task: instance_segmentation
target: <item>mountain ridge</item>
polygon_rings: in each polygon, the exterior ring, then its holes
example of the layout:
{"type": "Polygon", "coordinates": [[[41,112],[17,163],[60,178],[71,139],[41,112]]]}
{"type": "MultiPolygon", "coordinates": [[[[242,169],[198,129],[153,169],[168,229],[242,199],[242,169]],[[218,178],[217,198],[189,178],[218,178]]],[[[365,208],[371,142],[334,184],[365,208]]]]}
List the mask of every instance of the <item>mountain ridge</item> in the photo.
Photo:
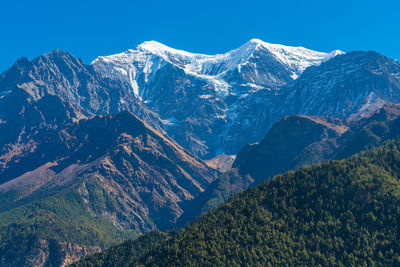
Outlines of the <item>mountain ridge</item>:
{"type": "Polygon", "coordinates": [[[400,108],[388,102],[400,103],[400,64],[376,52],[322,53],[302,48],[267,44],[259,40],[252,40],[239,48],[227,53],[214,56],[201,55],[168,49],[153,42],[145,43],[123,55],[121,63],[104,60],[88,65],[67,52],[56,50],[33,59],[21,58],[7,71],[0,75],[0,199],[3,204],[0,208],[0,253],[21,266],[34,259],[44,265],[60,265],[61,260],[75,259],[121,241],[155,229],[163,230],[185,222],[228,199],[231,195],[281,172],[328,159],[343,158],[398,135],[400,108]],[[239,151],[234,168],[216,179],[218,172],[200,160],[213,158],[207,162],[214,168],[224,170],[239,151]],[[18,257],[17,247],[12,244],[13,236],[20,240],[23,253],[18,257]],[[243,144],[259,142],[242,149],[243,144]]]}
{"type": "Polygon", "coordinates": [[[269,44],[255,39],[227,53],[214,56],[190,53],[170,48],[156,42],[146,42],[124,53],[98,58],[90,65],[86,65],[68,53],[58,50],[44,55],[33,60],[21,59],[9,70],[0,75],[3,99],[13,87],[19,86],[35,100],[46,94],[57,95],[74,106],[77,118],[129,110],[148,122],[152,127],[169,135],[184,147],[204,159],[210,159],[220,154],[236,154],[241,146],[261,140],[271,126],[283,116],[300,114],[347,119],[365,116],[389,102],[398,103],[400,99],[398,95],[400,71],[399,63],[374,52],[351,52],[346,54],[336,51],[330,53],[320,53],[303,48],[269,44]],[[295,79],[290,76],[300,71],[302,75],[295,79]],[[281,57],[272,53],[281,52],[281,57]]]}
{"type": "Polygon", "coordinates": [[[232,169],[225,172],[210,184],[207,189],[192,200],[186,201],[183,214],[179,219],[177,225],[182,227],[199,216],[227,201],[231,196],[260,183],[278,174],[291,170],[296,170],[306,165],[314,164],[328,160],[342,159],[369,148],[380,145],[384,141],[400,135],[400,104],[392,104],[388,103],[368,117],[345,121],[337,118],[328,118],[304,115],[298,115],[286,116],[273,125],[262,141],[244,146],[239,152],[232,165],[232,169]]]}
{"type": "Polygon", "coordinates": [[[0,210],[0,260],[5,266],[26,265],[36,257],[38,261],[34,265],[43,266],[57,262],[57,266],[65,264],[72,258],[76,260],[83,256],[151,230],[169,228],[182,212],[182,202],[193,197],[203,191],[206,186],[216,178],[216,172],[194,155],[180,147],[176,142],[156,131],[129,111],[106,115],[99,115],[89,119],[84,119],[46,131],[44,137],[38,133],[37,144],[23,154],[11,158],[5,165],[5,170],[10,164],[14,174],[10,180],[0,182],[0,199],[2,203],[0,210]],[[17,237],[21,236],[18,247],[12,245],[17,237]],[[36,230],[38,224],[42,226],[36,230]]]}
{"type": "Polygon", "coordinates": [[[258,96],[253,97],[257,91],[264,90],[271,94],[262,96],[268,104],[273,99],[276,90],[296,78],[309,66],[316,65],[341,53],[337,50],[330,53],[317,52],[301,47],[291,47],[280,45],[269,44],[257,39],[253,39],[238,48],[223,54],[211,55],[197,54],[171,48],[153,41],[143,43],[135,48],[119,54],[97,58],[90,64],[104,77],[124,81],[130,84],[135,95],[162,118],[167,133],[185,147],[201,157],[207,159],[224,152],[228,154],[235,154],[236,151],[226,150],[226,146],[232,147],[255,141],[254,133],[250,134],[252,140],[242,141],[238,144],[230,144],[235,126],[242,128],[241,121],[245,121],[244,115],[237,117],[246,101],[257,101],[258,96]]]}
{"type": "Polygon", "coordinates": [[[98,265],[117,266],[147,265],[154,266],[186,266],[209,265],[227,266],[256,265],[268,266],[281,265],[340,265],[399,265],[399,260],[397,236],[400,230],[396,222],[399,218],[400,186],[398,181],[400,156],[399,146],[399,138],[385,142],[379,147],[358,154],[344,160],[337,160],[306,167],[279,175],[254,188],[245,191],[233,197],[226,203],[181,230],[164,233],[154,232],[135,241],[130,241],[83,260],[72,265],[77,267],[98,265]]]}

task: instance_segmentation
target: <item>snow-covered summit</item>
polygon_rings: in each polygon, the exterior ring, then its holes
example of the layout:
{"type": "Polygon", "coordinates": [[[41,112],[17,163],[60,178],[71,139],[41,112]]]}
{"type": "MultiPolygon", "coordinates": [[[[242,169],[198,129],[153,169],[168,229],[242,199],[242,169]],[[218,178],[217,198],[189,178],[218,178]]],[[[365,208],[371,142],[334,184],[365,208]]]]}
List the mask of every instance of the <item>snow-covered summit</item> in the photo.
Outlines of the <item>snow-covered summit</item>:
{"type": "Polygon", "coordinates": [[[141,77],[146,84],[152,75],[165,65],[171,65],[183,70],[186,74],[198,79],[202,79],[214,87],[217,93],[224,96],[230,93],[232,87],[228,78],[232,80],[234,75],[243,77],[236,77],[235,84],[243,80],[244,85],[249,84],[253,88],[263,88],[282,84],[282,77],[276,77],[277,73],[282,76],[285,71],[292,79],[296,79],[307,67],[320,64],[343,52],[336,50],[329,53],[319,52],[300,47],[293,47],[267,43],[257,39],[252,39],[240,47],[223,54],[210,55],[188,52],[172,48],[155,41],[147,41],[123,53],[97,58],[91,63],[100,73],[109,78],[123,80],[129,83],[137,96],[142,96],[143,92],[138,84],[138,78],[141,77]],[[243,69],[247,70],[241,74],[243,69]]]}
{"type": "Polygon", "coordinates": [[[308,66],[318,65],[322,62],[328,61],[330,59],[345,52],[339,50],[335,50],[329,53],[314,51],[300,46],[298,47],[294,47],[278,44],[273,44],[265,42],[259,39],[252,39],[238,49],[244,49],[252,51],[260,49],[265,49],[272,53],[276,59],[289,68],[292,72],[292,76],[295,80],[308,66]]]}
{"type": "Polygon", "coordinates": [[[188,52],[175,49],[153,41],[143,43],[123,53],[96,59],[92,64],[100,75],[123,82],[127,85],[123,95],[116,100],[122,102],[115,104],[121,107],[127,96],[135,96],[160,117],[165,131],[182,145],[196,154],[206,158],[220,153],[233,154],[244,144],[258,141],[265,135],[268,128],[277,120],[287,115],[302,114],[346,118],[353,114],[375,109],[386,101],[398,100],[400,96],[391,88],[399,88],[399,67],[397,63],[376,53],[349,53],[345,55],[339,49],[328,53],[315,51],[302,47],[295,47],[268,43],[258,39],[252,39],[239,47],[225,53],[210,55],[188,52]],[[317,67],[326,60],[322,67],[317,67]],[[131,88],[133,92],[125,92],[131,88]]]}
{"type": "Polygon", "coordinates": [[[137,46],[137,49],[141,49],[149,52],[152,53],[160,55],[170,54],[179,55],[186,57],[194,57],[197,55],[196,54],[184,51],[185,50],[180,50],[169,47],[163,44],[156,41],[147,41],[137,46]]]}

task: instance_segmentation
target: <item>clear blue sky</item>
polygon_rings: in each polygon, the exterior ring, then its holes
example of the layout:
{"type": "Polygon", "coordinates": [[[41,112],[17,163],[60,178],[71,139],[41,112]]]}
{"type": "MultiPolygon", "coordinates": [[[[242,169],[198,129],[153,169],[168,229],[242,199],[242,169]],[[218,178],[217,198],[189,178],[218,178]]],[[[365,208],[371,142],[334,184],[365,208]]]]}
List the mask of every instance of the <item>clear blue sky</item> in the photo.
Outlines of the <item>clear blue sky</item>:
{"type": "Polygon", "coordinates": [[[267,42],[306,47],[314,50],[325,51],[340,49],[345,51],[358,50],[375,50],[395,59],[400,59],[400,1],[394,0],[389,1],[357,0],[312,0],[308,1],[296,0],[257,1],[253,0],[231,1],[205,0],[200,1],[148,0],[137,1],[111,0],[106,1],[64,0],[43,1],[39,0],[0,0],[0,73],[10,67],[17,58],[24,56],[31,58],[58,48],[68,51],[88,63],[98,55],[107,55],[124,51],[146,40],[155,40],[176,48],[193,52],[210,53],[221,53],[237,47],[252,38],[258,38],[267,42]]]}

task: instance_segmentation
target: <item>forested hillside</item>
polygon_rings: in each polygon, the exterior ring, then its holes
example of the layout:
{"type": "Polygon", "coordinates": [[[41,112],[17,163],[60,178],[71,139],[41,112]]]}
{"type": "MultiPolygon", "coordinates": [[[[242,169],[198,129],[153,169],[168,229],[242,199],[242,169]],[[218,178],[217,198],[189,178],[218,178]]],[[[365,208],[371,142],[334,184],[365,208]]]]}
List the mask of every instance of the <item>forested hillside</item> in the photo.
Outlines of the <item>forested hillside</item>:
{"type": "Polygon", "coordinates": [[[400,135],[400,105],[388,103],[369,116],[349,121],[333,118],[299,115],[288,116],[275,123],[262,141],[258,143],[246,145],[238,154],[231,170],[226,172],[208,186],[205,191],[183,205],[183,215],[179,218],[178,225],[184,226],[196,217],[221,204],[228,200],[230,196],[246,189],[251,186],[255,186],[269,178],[290,170],[296,170],[303,166],[319,163],[325,160],[335,160],[347,158],[352,155],[381,144],[400,135]]]}
{"type": "Polygon", "coordinates": [[[304,167],[295,172],[287,172],[233,197],[226,203],[182,230],[165,234],[156,232],[132,242],[128,242],[86,259],[72,266],[200,266],[278,266],[286,265],[293,266],[335,266],[371,266],[375,265],[398,266],[400,262],[399,224],[400,220],[400,139],[396,139],[385,143],[379,147],[356,155],[345,160],[326,162],[308,167],[304,167]]]}

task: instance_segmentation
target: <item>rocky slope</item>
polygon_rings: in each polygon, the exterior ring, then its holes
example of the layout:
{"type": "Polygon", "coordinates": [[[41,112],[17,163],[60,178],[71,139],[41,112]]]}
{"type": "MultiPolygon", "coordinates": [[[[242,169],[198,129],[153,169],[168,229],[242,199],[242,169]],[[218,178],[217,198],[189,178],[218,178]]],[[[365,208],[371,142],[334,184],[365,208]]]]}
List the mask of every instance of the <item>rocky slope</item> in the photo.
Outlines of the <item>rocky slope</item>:
{"type": "MultiPolygon", "coordinates": [[[[0,185],[0,197],[2,204],[0,211],[0,236],[7,236],[7,232],[15,232],[17,236],[35,234],[33,248],[21,243],[19,247],[35,251],[33,255],[21,253],[18,263],[28,264],[35,257],[41,257],[41,266],[50,260],[64,261],[71,257],[78,257],[94,251],[91,247],[103,248],[136,234],[156,229],[165,229],[175,222],[182,212],[182,201],[191,199],[205,189],[216,177],[216,172],[196,157],[182,148],[174,141],[158,132],[131,113],[124,112],[115,114],[79,120],[66,126],[46,131],[42,136],[40,132],[35,135],[35,140],[41,140],[22,153],[2,155],[4,165],[1,170],[3,179],[0,185]],[[46,231],[28,232],[38,220],[44,225],[57,224],[46,231]],[[71,209],[72,214],[79,212],[79,216],[67,216],[70,227],[59,221],[64,219],[65,209],[71,209]],[[46,244],[51,241],[58,246],[54,251],[46,244]],[[72,248],[86,247],[81,254],[72,248]],[[59,236],[53,231],[60,231],[66,235],[59,236]],[[75,236],[79,231],[85,240],[75,236]],[[48,203],[49,199],[59,199],[54,203],[48,203]],[[77,229],[65,229],[76,225],[77,229]],[[89,233],[95,233],[96,237],[90,237],[89,233]],[[21,214],[21,210],[27,211],[21,214]]],[[[9,266],[17,263],[12,256],[15,251],[8,248],[1,258],[9,266]]],[[[8,247],[14,240],[1,239],[0,249],[8,247]]]]}
{"type": "Polygon", "coordinates": [[[387,103],[400,103],[400,64],[375,52],[352,52],[345,54],[339,51],[328,53],[320,53],[303,48],[269,44],[254,38],[239,48],[220,55],[209,55],[195,54],[173,49],[156,42],[146,42],[129,51],[120,54],[97,58],[91,65],[104,77],[129,83],[138,98],[163,119],[167,133],[185,147],[201,157],[208,159],[220,153],[236,154],[244,144],[260,141],[275,122],[288,115],[301,114],[346,119],[367,116],[387,103]]]}
{"type": "Polygon", "coordinates": [[[183,215],[179,218],[178,225],[182,226],[191,221],[197,216],[204,213],[228,200],[231,196],[251,186],[256,185],[277,174],[296,169],[303,166],[333,159],[343,159],[361,151],[379,145],[386,140],[397,137],[400,133],[400,104],[386,104],[368,117],[345,121],[340,119],[301,115],[288,116],[275,123],[261,142],[247,145],[239,152],[233,164],[233,169],[226,172],[208,186],[206,190],[194,199],[185,202],[183,215]]]}
{"type": "Polygon", "coordinates": [[[35,101],[47,95],[56,95],[71,106],[77,118],[129,110],[157,129],[168,134],[184,147],[202,158],[209,159],[221,153],[230,155],[235,154],[246,144],[260,141],[275,122],[285,116],[299,114],[347,119],[366,116],[388,102],[399,103],[400,80],[400,64],[375,52],[352,52],[345,54],[339,51],[324,53],[313,51],[300,47],[292,47],[270,44],[254,39],[237,49],[218,55],[195,54],[173,49],[156,42],[146,42],[124,53],[98,58],[89,66],[65,52],[58,50],[39,57],[31,61],[22,58],[8,71],[0,76],[0,85],[2,97],[11,99],[11,89],[17,88],[35,101]]]}
{"type": "Polygon", "coordinates": [[[65,103],[73,108],[74,113],[68,112],[71,120],[76,120],[81,118],[90,117],[97,114],[102,115],[127,110],[133,112],[141,118],[146,120],[153,128],[160,129],[161,122],[159,121],[158,116],[130,94],[131,88],[126,83],[105,79],[99,76],[94,70],[92,66],[84,64],[81,60],[76,58],[69,53],[61,50],[56,50],[40,56],[30,61],[26,58],[21,58],[8,70],[0,75],[0,103],[2,126],[10,128],[7,124],[11,119],[12,116],[28,116],[25,111],[27,105],[38,101],[45,97],[52,96],[56,96],[65,103]]]}
{"type": "Polygon", "coordinates": [[[345,160],[325,162],[280,175],[238,195],[182,230],[163,233],[156,232],[134,241],[130,241],[72,265],[77,267],[90,266],[272,266],[354,266],[369,265],[398,266],[400,262],[398,235],[400,230],[398,222],[400,218],[400,185],[398,179],[400,175],[400,138],[386,142],[379,147],[353,156],[345,160]]]}
{"type": "Polygon", "coordinates": [[[30,61],[26,58],[21,58],[7,71],[2,74],[0,78],[0,88],[2,95],[6,95],[16,88],[24,89],[35,101],[47,95],[55,95],[65,102],[77,106],[84,115],[103,114],[114,113],[123,110],[128,110],[134,112],[139,115],[143,113],[149,112],[141,102],[136,99],[131,97],[129,92],[130,88],[125,84],[118,81],[111,81],[99,76],[94,70],[92,66],[84,64],[81,60],[76,58],[70,53],[60,50],[56,50],[40,56],[30,61]]]}
{"type": "Polygon", "coordinates": [[[268,116],[270,106],[264,111],[247,112],[250,104],[263,102],[263,106],[272,104],[276,90],[297,78],[307,67],[319,64],[343,52],[322,53],[299,47],[291,47],[266,43],[260,40],[253,39],[240,47],[224,54],[214,55],[195,54],[174,49],[153,41],[144,43],[131,50],[120,54],[98,58],[92,62],[92,67],[105,77],[118,81],[122,81],[130,84],[135,95],[154,111],[158,113],[165,123],[167,133],[179,143],[196,154],[205,158],[210,158],[222,152],[229,154],[234,154],[238,148],[247,143],[257,141],[264,136],[270,122],[268,116]],[[262,91],[261,95],[256,93],[262,91]]]}
{"type": "Polygon", "coordinates": [[[300,115],[295,115],[284,118],[272,126],[264,139],[259,143],[245,146],[238,154],[237,158],[233,165],[234,168],[239,168],[241,174],[249,174],[260,182],[279,173],[307,164],[319,162],[326,158],[327,151],[340,147],[337,140],[341,135],[348,131],[349,127],[345,122],[339,119],[328,119],[320,117],[300,115]],[[306,152],[311,149],[312,152],[306,152]],[[307,153],[307,156],[303,155],[307,153]]]}
{"type": "MultiPolygon", "coordinates": [[[[13,190],[15,199],[19,201],[31,195],[38,190],[42,191],[44,186],[49,193],[51,188],[68,188],[74,184],[84,182],[86,176],[90,179],[96,178],[106,191],[110,191],[113,186],[123,186],[114,193],[116,198],[126,199],[128,206],[124,207],[124,217],[117,220],[118,224],[122,225],[124,220],[128,220],[124,228],[136,228],[139,232],[164,227],[180,215],[179,202],[192,198],[203,190],[215,177],[215,172],[204,163],[194,156],[188,153],[172,140],[155,131],[149,126],[129,112],[114,114],[80,121],[58,131],[49,132],[35,148],[12,158],[8,163],[11,167],[3,168],[5,177],[9,177],[10,181],[0,184],[1,191],[5,193],[9,190],[13,190]],[[134,211],[128,212],[132,207],[134,211]]],[[[81,190],[86,191],[83,185],[81,190]]],[[[9,198],[8,202],[14,200],[9,198]]]]}
{"type": "Polygon", "coordinates": [[[344,119],[362,117],[372,113],[388,102],[395,103],[400,103],[400,63],[375,52],[368,52],[357,51],[336,57],[331,60],[316,67],[309,68],[302,74],[300,78],[284,88],[280,93],[286,97],[282,107],[287,110],[286,113],[290,113],[323,116],[324,117],[336,117],[344,119]]]}
{"type": "Polygon", "coordinates": [[[321,117],[299,115],[287,117],[276,123],[261,142],[257,144],[245,146],[239,153],[232,167],[238,168],[242,174],[249,174],[254,178],[260,182],[281,172],[292,169],[296,169],[304,165],[320,162],[324,160],[341,159],[358,152],[380,144],[385,140],[396,137],[400,132],[400,104],[385,104],[384,106],[367,117],[362,119],[345,121],[338,119],[328,119],[321,117]]]}
{"type": "MultiPolygon", "coordinates": [[[[54,130],[77,121],[83,118],[89,118],[97,114],[107,114],[127,110],[133,112],[138,116],[143,119],[155,129],[161,130],[162,123],[157,114],[153,112],[129,93],[130,87],[126,84],[105,79],[99,76],[92,68],[70,54],[60,50],[56,50],[47,54],[38,57],[30,61],[25,58],[21,58],[7,71],[0,75],[0,155],[0,165],[5,166],[11,157],[24,153],[34,148],[42,136],[48,131],[54,130]]],[[[6,166],[0,170],[2,174],[0,178],[2,182],[11,178],[9,174],[5,176],[6,166]]]]}
{"type": "Polygon", "coordinates": [[[209,160],[205,160],[205,161],[207,164],[209,166],[221,172],[229,171],[227,170],[231,169],[233,163],[236,157],[237,156],[233,155],[219,154],[219,155],[209,160]]]}

